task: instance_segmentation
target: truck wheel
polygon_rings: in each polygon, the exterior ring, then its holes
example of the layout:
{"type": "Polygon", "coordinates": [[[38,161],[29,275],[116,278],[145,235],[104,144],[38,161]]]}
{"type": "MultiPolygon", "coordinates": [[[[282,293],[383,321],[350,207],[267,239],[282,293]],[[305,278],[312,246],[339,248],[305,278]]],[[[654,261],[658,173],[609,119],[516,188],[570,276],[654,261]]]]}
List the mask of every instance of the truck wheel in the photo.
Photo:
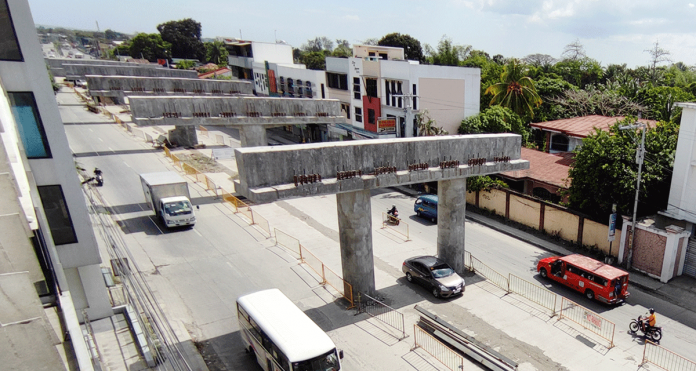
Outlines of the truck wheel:
{"type": "Polygon", "coordinates": [[[541,268],[539,272],[541,277],[543,278],[547,278],[548,276],[547,272],[545,268],[541,268]]]}
{"type": "Polygon", "coordinates": [[[585,294],[588,299],[593,300],[595,296],[593,291],[591,290],[586,290],[585,294]]]}

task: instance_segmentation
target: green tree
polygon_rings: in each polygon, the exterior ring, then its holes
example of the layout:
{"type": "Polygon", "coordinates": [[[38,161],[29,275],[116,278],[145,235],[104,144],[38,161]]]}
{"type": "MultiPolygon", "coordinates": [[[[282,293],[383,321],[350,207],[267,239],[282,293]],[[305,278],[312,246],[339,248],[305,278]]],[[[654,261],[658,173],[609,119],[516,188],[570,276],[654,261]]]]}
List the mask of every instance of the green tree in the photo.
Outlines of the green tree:
{"type": "Polygon", "coordinates": [[[324,36],[318,37],[308,40],[307,43],[302,45],[301,49],[306,52],[315,52],[326,51],[330,52],[333,51],[334,45],[333,41],[324,36]]]}
{"type": "Polygon", "coordinates": [[[637,99],[646,107],[647,111],[646,118],[664,121],[673,121],[677,122],[681,112],[681,108],[677,107],[674,103],[681,102],[691,102],[696,100],[693,94],[685,91],[678,87],[657,86],[659,87],[650,87],[639,91],[637,99]]]}
{"type": "Polygon", "coordinates": [[[124,44],[117,46],[110,50],[109,51],[109,55],[110,59],[118,59],[119,56],[131,56],[130,45],[131,44],[125,44],[124,42],[124,44]]]}
{"type": "Polygon", "coordinates": [[[381,38],[378,42],[378,45],[383,46],[400,47],[404,49],[404,54],[406,59],[413,60],[421,62],[425,61],[423,53],[423,49],[420,42],[416,39],[407,34],[394,33],[390,33],[381,38]]]}
{"type": "Polygon", "coordinates": [[[311,52],[305,52],[301,54],[299,58],[299,62],[305,65],[307,69],[316,70],[326,70],[326,60],[325,62],[326,57],[323,51],[313,51],[311,52]]]}
{"type": "MultiPolygon", "coordinates": [[[[581,147],[575,151],[575,160],[569,171],[569,178],[572,182],[567,190],[570,207],[588,214],[597,220],[603,221],[610,212],[613,203],[617,203],[617,210],[620,214],[629,215],[633,212],[637,171],[635,159],[637,145],[640,141],[641,131],[633,130],[619,130],[619,126],[635,123],[635,118],[628,118],[611,127],[608,131],[596,130],[593,134],[584,139],[581,147]]],[[[671,182],[671,176],[679,129],[679,125],[672,122],[660,122],[646,132],[646,152],[640,188],[638,215],[649,215],[666,208],[671,182]]]]}
{"type": "Polygon", "coordinates": [[[131,41],[129,49],[130,51],[130,55],[135,58],[143,58],[155,63],[156,59],[169,59],[170,57],[169,51],[170,51],[172,47],[170,43],[163,40],[160,34],[155,33],[151,34],[139,33],[131,41]]]}
{"type": "Polygon", "coordinates": [[[577,87],[558,77],[554,78],[549,75],[548,76],[544,76],[535,81],[535,87],[537,92],[543,103],[534,109],[534,122],[542,122],[566,118],[563,114],[564,110],[558,104],[555,100],[565,96],[566,91],[578,91],[577,87]]]}
{"type": "Polygon", "coordinates": [[[442,127],[438,127],[436,121],[430,117],[430,115],[427,109],[425,109],[415,115],[417,130],[418,128],[418,136],[426,136],[447,135],[449,134],[447,130],[443,129],[442,127]]]}
{"type": "Polygon", "coordinates": [[[530,134],[529,128],[525,124],[521,117],[508,108],[497,106],[493,106],[476,115],[463,119],[458,130],[459,134],[496,133],[515,133],[521,135],[523,144],[528,142],[530,134]]]}
{"type": "Polygon", "coordinates": [[[528,116],[533,117],[533,109],[542,103],[541,99],[537,93],[532,79],[525,75],[525,70],[523,65],[519,63],[516,59],[512,59],[505,67],[505,71],[500,76],[500,82],[490,86],[486,89],[485,94],[491,94],[493,97],[490,103],[491,106],[498,105],[509,108],[514,112],[521,116],[528,116]]]}
{"type": "Polygon", "coordinates": [[[341,39],[337,39],[336,42],[336,47],[331,54],[331,56],[335,57],[344,58],[352,57],[352,49],[349,42],[347,40],[341,39]]]}
{"type": "Polygon", "coordinates": [[[464,60],[472,49],[471,45],[460,45],[454,44],[451,38],[449,38],[444,34],[442,38],[439,42],[436,50],[426,44],[425,51],[428,56],[426,59],[430,64],[450,66],[459,66],[460,62],[464,60]]]}
{"type": "Polygon", "coordinates": [[[556,113],[562,118],[577,117],[592,115],[613,116],[636,116],[644,110],[643,106],[635,102],[613,90],[601,89],[592,86],[583,90],[581,89],[566,90],[561,97],[553,98],[548,98],[550,103],[557,105],[556,113]]]}
{"type": "Polygon", "coordinates": [[[557,74],[570,83],[583,89],[588,85],[601,82],[603,78],[603,70],[599,62],[590,58],[582,58],[578,59],[566,59],[559,62],[554,65],[552,71],[557,74]]]}
{"type": "Polygon", "coordinates": [[[194,68],[196,64],[196,62],[192,60],[181,60],[176,64],[176,68],[179,69],[184,69],[186,70],[194,68]]]}
{"type": "Polygon", "coordinates": [[[174,58],[197,59],[202,62],[205,57],[205,48],[201,40],[201,24],[190,18],[177,21],[171,21],[157,25],[157,29],[160,33],[163,40],[171,44],[171,54],[174,58]]]}
{"type": "Polygon", "coordinates": [[[227,65],[228,52],[225,45],[222,41],[205,42],[204,44],[206,53],[205,61],[219,65],[227,65]]]}
{"type": "Polygon", "coordinates": [[[466,178],[466,188],[467,192],[472,192],[483,191],[487,192],[495,188],[495,189],[510,188],[503,180],[491,178],[490,176],[472,176],[466,178]]]}

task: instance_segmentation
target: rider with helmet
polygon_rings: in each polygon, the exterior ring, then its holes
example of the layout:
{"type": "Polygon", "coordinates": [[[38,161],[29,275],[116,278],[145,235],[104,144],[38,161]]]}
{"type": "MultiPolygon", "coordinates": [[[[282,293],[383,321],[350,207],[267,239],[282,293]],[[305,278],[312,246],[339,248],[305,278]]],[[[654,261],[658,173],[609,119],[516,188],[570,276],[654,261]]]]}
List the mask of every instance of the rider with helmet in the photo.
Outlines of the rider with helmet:
{"type": "Polygon", "coordinates": [[[656,316],[655,311],[652,307],[651,309],[650,307],[649,312],[651,314],[642,321],[643,328],[643,332],[645,332],[648,328],[653,327],[656,325],[656,316]]]}

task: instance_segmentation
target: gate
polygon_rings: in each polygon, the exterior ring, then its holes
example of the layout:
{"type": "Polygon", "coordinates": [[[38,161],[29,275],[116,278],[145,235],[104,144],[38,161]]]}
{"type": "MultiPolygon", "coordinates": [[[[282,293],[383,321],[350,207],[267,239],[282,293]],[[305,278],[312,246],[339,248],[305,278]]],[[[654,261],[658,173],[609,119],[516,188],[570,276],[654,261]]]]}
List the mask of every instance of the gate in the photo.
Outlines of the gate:
{"type": "Polygon", "coordinates": [[[686,253],[683,271],[683,274],[693,277],[696,277],[696,238],[690,238],[687,248],[686,253]]]}

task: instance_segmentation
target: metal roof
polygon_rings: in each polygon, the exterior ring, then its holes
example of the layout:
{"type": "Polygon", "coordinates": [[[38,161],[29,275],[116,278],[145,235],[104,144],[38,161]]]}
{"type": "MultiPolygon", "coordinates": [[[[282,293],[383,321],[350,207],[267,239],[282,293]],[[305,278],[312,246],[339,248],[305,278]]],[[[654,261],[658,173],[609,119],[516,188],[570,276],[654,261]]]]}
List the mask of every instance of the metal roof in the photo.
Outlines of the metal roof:
{"type": "Polygon", "coordinates": [[[528,179],[542,182],[563,188],[566,188],[570,185],[566,183],[570,166],[574,161],[574,154],[571,152],[552,154],[522,147],[520,157],[525,160],[529,161],[529,169],[504,172],[499,175],[518,180],[528,179]]]}
{"type": "MultiPolygon", "coordinates": [[[[591,115],[589,116],[577,117],[530,124],[532,128],[555,132],[559,132],[571,137],[585,138],[594,132],[595,128],[606,131],[617,122],[626,118],[623,116],[610,117],[597,115],[591,115]]],[[[657,122],[653,120],[639,120],[645,122],[652,126],[657,122]]]]}
{"type": "Polygon", "coordinates": [[[565,256],[559,259],[574,265],[582,269],[599,275],[604,278],[611,280],[623,276],[628,275],[628,272],[622,270],[606,264],[586,256],[578,254],[574,254],[565,256]]]}

